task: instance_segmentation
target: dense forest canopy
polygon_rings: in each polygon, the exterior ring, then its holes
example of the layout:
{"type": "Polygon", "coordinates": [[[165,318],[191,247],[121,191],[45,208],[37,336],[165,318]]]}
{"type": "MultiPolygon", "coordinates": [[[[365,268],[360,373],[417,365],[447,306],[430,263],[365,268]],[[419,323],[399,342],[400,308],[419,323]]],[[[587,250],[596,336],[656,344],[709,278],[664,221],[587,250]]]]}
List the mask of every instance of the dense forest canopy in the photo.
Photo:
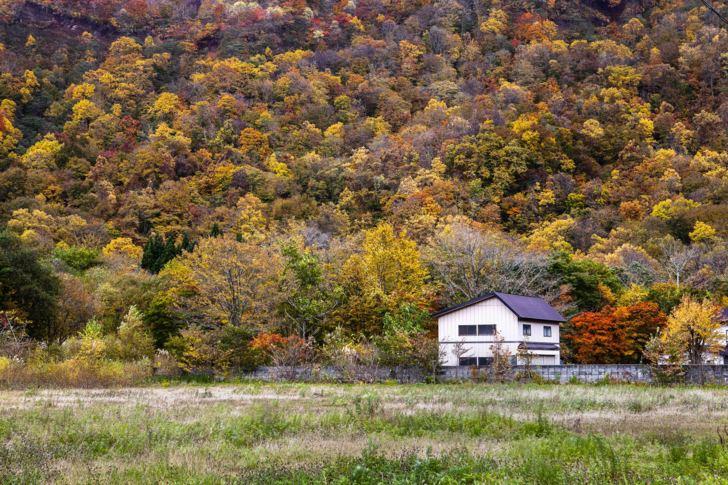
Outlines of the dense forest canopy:
{"type": "Polygon", "coordinates": [[[322,348],[378,342],[380,350],[406,345],[412,352],[433,327],[428,312],[493,290],[544,296],[573,320],[563,328],[568,359],[637,362],[647,339],[663,326],[679,326],[671,311],[728,304],[728,31],[717,16],[698,0],[441,0],[241,1],[219,0],[0,0],[0,310],[33,338],[52,344],[114,338],[117,359],[124,356],[124,344],[146,336],[191,367],[199,361],[245,366],[248,356],[234,342],[252,342],[250,346],[291,345],[294,337],[322,348]]]}

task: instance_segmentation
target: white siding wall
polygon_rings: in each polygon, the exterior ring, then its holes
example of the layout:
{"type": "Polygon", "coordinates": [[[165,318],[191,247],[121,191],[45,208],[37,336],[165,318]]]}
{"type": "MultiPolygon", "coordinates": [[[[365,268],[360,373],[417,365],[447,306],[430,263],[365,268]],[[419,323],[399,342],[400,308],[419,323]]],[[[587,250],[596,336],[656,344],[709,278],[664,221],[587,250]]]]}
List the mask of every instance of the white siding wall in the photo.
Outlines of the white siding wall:
{"type": "Polygon", "coordinates": [[[721,342],[722,347],[720,352],[717,354],[709,354],[705,359],[706,363],[711,364],[728,364],[728,358],[721,355],[723,348],[728,345],[728,325],[722,325],[718,331],[723,338],[721,342]]]}
{"type": "Polygon", "coordinates": [[[479,303],[442,316],[438,320],[439,341],[443,342],[463,340],[467,342],[472,341],[483,341],[484,337],[471,336],[467,337],[458,337],[458,325],[473,325],[494,324],[506,341],[518,339],[517,316],[497,298],[491,298],[479,303]]]}
{"type": "MultiPolygon", "coordinates": [[[[503,336],[504,344],[515,357],[519,343],[524,341],[523,330],[523,323],[531,324],[531,336],[524,339],[531,343],[559,343],[559,325],[554,323],[520,322],[515,314],[496,297],[442,316],[438,320],[438,333],[441,346],[445,353],[445,366],[458,366],[457,358],[452,352],[456,344],[462,341],[469,351],[464,357],[491,357],[492,353],[490,348],[494,340],[492,336],[459,336],[458,326],[463,325],[496,325],[496,330],[503,336]],[[543,326],[550,326],[552,331],[552,337],[543,337],[543,326]]],[[[559,351],[532,351],[536,354],[533,363],[560,364],[560,356],[559,351]]]]}
{"type": "Polygon", "coordinates": [[[545,322],[541,323],[537,322],[519,322],[519,339],[526,339],[530,342],[541,342],[558,344],[560,339],[559,332],[559,325],[555,323],[551,323],[545,322]],[[531,325],[531,337],[523,337],[522,332],[523,323],[531,325]],[[548,327],[551,327],[551,337],[544,337],[544,327],[548,327]]]}

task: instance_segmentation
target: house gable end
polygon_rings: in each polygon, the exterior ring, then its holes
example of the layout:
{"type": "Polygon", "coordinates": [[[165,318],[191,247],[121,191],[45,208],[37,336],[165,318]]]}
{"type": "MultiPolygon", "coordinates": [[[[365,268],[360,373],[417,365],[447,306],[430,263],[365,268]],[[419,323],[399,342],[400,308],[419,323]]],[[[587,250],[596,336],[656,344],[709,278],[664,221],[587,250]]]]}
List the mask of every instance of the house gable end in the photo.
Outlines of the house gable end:
{"type": "Polygon", "coordinates": [[[558,324],[566,320],[552,307],[544,300],[539,298],[493,292],[481,296],[436,312],[432,315],[435,319],[446,315],[481,303],[494,298],[504,305],[520,320],[524,321],[545,322],[558,324]]]}

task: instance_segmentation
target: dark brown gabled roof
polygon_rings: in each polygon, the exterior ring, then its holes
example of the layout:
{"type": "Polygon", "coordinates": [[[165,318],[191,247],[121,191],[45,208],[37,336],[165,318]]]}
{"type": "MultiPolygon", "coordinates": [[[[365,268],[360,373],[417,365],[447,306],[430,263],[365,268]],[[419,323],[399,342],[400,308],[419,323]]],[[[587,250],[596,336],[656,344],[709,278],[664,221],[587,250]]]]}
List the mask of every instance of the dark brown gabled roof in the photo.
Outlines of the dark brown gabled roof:
{"type": "Polygon", "coordinates": [[[498,299],[517,315],[519,319],[526,320],[544,321],[553,322],[566,322],[565,318],[542,298],[508,294],[497,292],[492,292],[476,298],[475,298],[460,304],[436,312],[432,316],[436,318],[476,304],[494,297],[498,299]]]}

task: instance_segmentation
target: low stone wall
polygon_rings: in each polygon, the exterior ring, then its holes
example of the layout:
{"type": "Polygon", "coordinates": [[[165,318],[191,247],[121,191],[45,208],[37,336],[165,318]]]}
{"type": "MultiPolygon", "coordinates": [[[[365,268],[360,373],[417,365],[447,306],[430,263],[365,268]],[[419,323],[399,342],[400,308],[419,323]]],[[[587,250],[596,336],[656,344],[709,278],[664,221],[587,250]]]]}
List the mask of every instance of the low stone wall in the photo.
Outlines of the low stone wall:
{"type": "Polygon", "coordinates": [[[652,379],[651,373],[648,367],[643,365],[562,365],[558,366],[539,366],[535,371],[545,380],[563,383],[575,382],[592,383],[606,380],[620,382],[649,383],[652,379]]]}
{"type": "MultiPolygon", "coordinates": [[[[532,374],[536,374],[544,381],[564,384],[569,383],[594,383],[602,381],[632,383],[650,383],[654,380],[649,367],[645,365],[635,364],[631,365],[627,364],[601,365],[594,364],[590,365],[582,365],[532,366],[528,369],[524,366],[514,366],[508,378],[515,379],[528,375],[529,370],[532,374]]],[[[728,384],[728,365],[708,365],[702,366],[690,365],[684,367],[684,382],[690,384],[728,384]]],[[[443,370],[442,380],[456,380],[460,379],[489,380],[490,375],[487,367],[474,370],[465,368],[450,367],[443,370]]]]}
{"type": "Polygon", "coordinates": [[[728,365],[708,365],[704,366],[687,366],[686,373],[686,381],[690,383],[697,384],[711,383],[718,384],[728,384],[728,365]]]}
{"type": "MultiPolygon", "coordinates": [[[[432,376],[417,368],[364,368],[343,370],[329,367],[314,366],[293,368],[283,367],[261,367],[244,376],[253,379],[267,381],[342,382],[376,382],[395,381],[401,383],[416,383],[432,381],[432,376]]],[[[634,365],[583,365],[531,366],[529,370],[524,366],[514,366],[508,376],[509,380],[523,379],[530,372],[539,376],[541,381],[560,383],[594,383],[602,381],[630,383],[652,383],[652,375],[648,366],[636,364],[634,365]]],[[[728,365],[707,365],[705,366],[685,366],[684,382],[692,384],[728,384],[728,365]]],[[[487,382],[491,380],[488,368],[446,367],[439,372],[437,380],[441,382],[464,381],[470,380],[487,382]]]]}
{"type": "MultiPolygon", "coordinates": [[[[553,365],[549,366],[533,365],[528,368],[524,366],[514,366],[509,374],[508,379],[517,379],[528,375],[529,370],[532,374],[540,376],[540,380],[565,384],[570,383],[593,383],[605,380],[616,382],[651,383],[651,374],[647,366],[639,365],[553,365]]],[[[448,367],[443,370],[442,379],[447,380],[472,379],[490,381],[490,370],[486,368],[471,369],[467,368],[448,367]]]]}

